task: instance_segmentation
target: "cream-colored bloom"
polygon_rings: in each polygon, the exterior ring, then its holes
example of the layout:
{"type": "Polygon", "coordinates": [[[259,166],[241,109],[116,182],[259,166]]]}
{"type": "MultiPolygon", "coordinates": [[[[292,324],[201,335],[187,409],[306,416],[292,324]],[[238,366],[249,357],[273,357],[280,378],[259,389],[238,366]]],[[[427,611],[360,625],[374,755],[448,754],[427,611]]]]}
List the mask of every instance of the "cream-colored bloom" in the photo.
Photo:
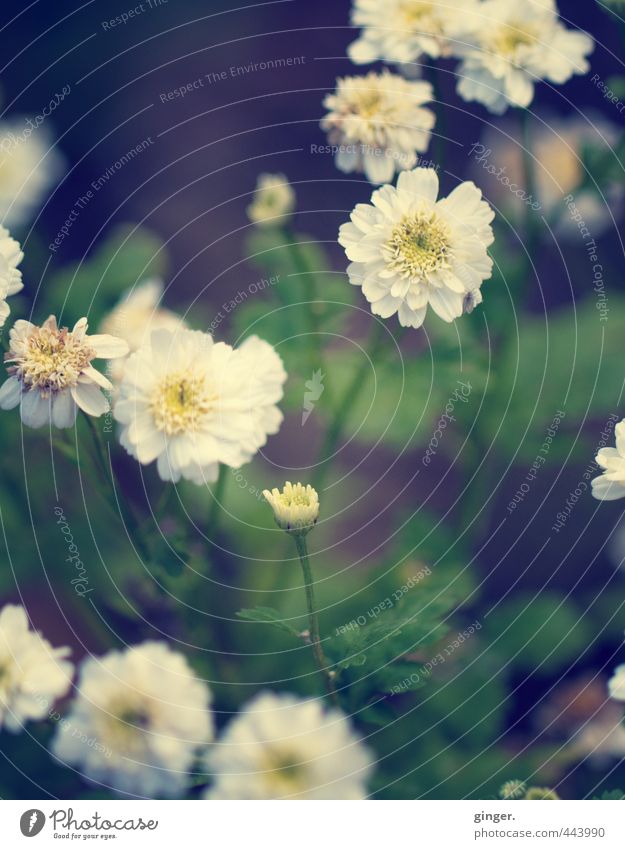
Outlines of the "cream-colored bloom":
{"type": "Polygon", "coordinates": [[[282,491],[276,489],[263,491],[263,496],[273,509],[275,520],[279,527],[291,533],[298,534],[305,534],[313,528],[318,518],[319,512],[319,504],[318,493],[309,485],[304,486],[300,482],[294,485],[287,481],[282,491]]]}
{"type": "Polygon", "coordinates": [[[618,182],[605,182],[599,187],[585,185],[587,173],[583,157],[589,153],[605,155],[616,146],[621,130],[601,116],[585,111],[584,116],[573,115],[562,118],[546,113],[538,113],[528,128],[528,145],[535,160],[533,169],[534,193],[531,197],[526,182],[523,143],[515,138],[519,124],[507,117],[485,129],[480,143],[473,145],[473,171],[489,198],[497,207],[505,210],[506,216],[518,222],[524,218],[528,206],[547,217],[558,236],[579,238],[579,230],[564,200],[573,193],[575,206],[595,238],[612,225],[622,203],[625,190],[618,182]],[[600,190],[605,193],[606,199],[601,198],[600,190]]]}
{"type": "Polygon", "coordinates": [[[56,427],[63,428],[74,426],[78,407],[89,415],[99,416],[109,411],[109,404],[101,389],[112,389],[111,382],[91,365],[94,358],[113,358],[125,356],[129,350],[126,341],[104,334],[87,335],[87,318],[81,318],[70,332],[67,327],[59,329],[54,316],[50,316],[40,327],[23,320],[16,321],[10,332],[10,346],[5,358],[10,376],[0,389],[0,408],[6,410],[19,406],[23,424],[36,428],[50,422],[56,427]]]}
{"type": "Polygon", "coordinates": [[[55,648],[37,632],[30,630],[27,614],[23,607],[15,605],[7,605],[0,612],[0,726],[14,732],[20,731],[26,721],[42,719],[47,716],[54,701],[65,695],[71,685],[74,664],[65,659],[71,654],[68,647],[55,648]]]}
{"type": "Polygon", "coordinates": [[[319,799],[352,800],[365,798],[373,761],[370,752],[351,729],[344,714],[337,709],[325,710],[321,701],[300,699],[284,694],[260,693],[231,722],[223,735],[209,753],[207,767],[214,777],[214,785],[208,796],[213,799],[258,800],[273,799],[319,799]]]}
{"type": "MultiPolygon", "coordinates": [[[[101,332],[121,338],[128,343],[131,354],[148,341],[152,331],[163,329],[174,331],[185,327],[185,323],[181,316],[160,305],[163,295],[163,282],[158,279],[148,279],[126,292],[120,301],[105,318],[100,327],[101,332]]],[[[110,366],[110,373],[114,382],[118,382],[123,374],[125,360],[114,360],[110,366]]]]}
{"type": "Polygon", "coordinates": [[[372,193],[371,204],[358,204],[351,215],[351,222],[341,225],[339,240],[351,262],[348,268],[349,282],[362,288],[374,314],[387,318],[396,313],[402,326],[418,327],[422,325],[429,304],[439,317],[449,323],[480,302],[479,290],[482,282],[491,275],[492,263],[487,251],[494,239],[491,224],[495,213],[483,199],[481,191],[471,182],[465,182],[456,187],[448,197],[438,200],[439,181],[435,169],[418,168],[399,175],[397,187],[386,185],[372,193]]]}
{"type": "Polygon", "coordinates": [[[377,184],[389,182],[396,171],[413,168],[417,162],[417,153],[427,150],[435,120],[434,113],[423,106],[432,100],[432,86],[424,81],[408,81],[385,70],[380,73],[371,72],[365,76],[346,77],[338,80],[336,92],[325,97],[324,105],[330,112],[322,119],[321,127],[329,133],[329,142],[340,149],[336,157],[337,166],[342,172],[363,171],[370,182],[377,184]]]}
{"type": "Polygon", "coordinates": [[[113,651],[101,658],[91,658],[82,665],[75,699],[66,718],[59,725],[53,744],[53,752],[61,762],[79,767],[86,777],[118,792],[146,797],[173,797],[181,795],[188,785],[188,773],[199,750],[213,739],[213,722],[210,710],[211,693],[207,685],[195,676],[183,655],[170,649],[165,643],[149,641],[122,651],[113,651]],[[84,739],[96,739],[98,746],[85,745],[84,739]]]}
{"type": "Polygon", "coordinates": [[[479,101],[495,114],[502,114],[509,106],[528,107],[533,100],[535,83],[542,79],[555,84],[563,84],[575,74],[585,74],[589,69],[587,58],[595,46],[592,38],[584,32],[567,29],[560,21],[555,3],[551,0],[484,0],[480,6],[478,14],[466,19],[466,29],[462,37],[456,44],[454,53],[462,59],[458,72],[458,92],[466,101],[479,101]]]}
{"type": "Polygon", "coordinates": [[[610,698],[620,701],[625,701],[625,664],[620,664],[615,670],[613,675],[608,682],[608,687],[610,698]]]}
{"type": "Polygon", "coordinates": [[[21,270],[17,269],[24,256],[19,243],[10,236],[8,230],[0,226],[0,328],[3,326],[10,312],[10,308],[6,298],[18,293],[23,287],[21,270]]]}
{"type": "Polygon", "coordinates": [[[292,214],[295,207],[295,193],[284,174],[270,174],[266,173],[259,176],[255,193],[252,201],[247,210],[248,216],[253,223],[263,226],[284,226],[292,214]]]}
{"type": "Polygon", "coordinates": [[[48,189],[57,182],[64,169],[63,159],[55,148],[52,138],[45,127],[30,128],[27,117],[14,117],[7,121],[0,121],[0,221],[12,229],[19,228],[29,222],[48,189]]]}
{"type": "Polygon", "coordinates": [[[163,480],[177,481],[182,477],[199,485],[217,480],[219,462],[237,468],[250,460],[271,434],[277,433],[283,417],[276,405],[282,397],[286,375],[280,358],[269,344],[253,336],[237,350],[224,343],[215,343],[209,334],[184,329],[176,332],[165,330],[153,331],[148,342],[128,358],[113,415],[122,424],[120,442],[143,465],[157,460],[158,473],[163,480]]]}
{"type": "Polygon", "coordinates": [[[500,798],[505,800],[518,799],[526,795],[527,789],[525,782],[513,779],[508,781],[503,784],[499,791],[500,798]]]}
{"type": "Polygon", "coordinates": [[[599,500],[615,500],[625,497],[625,419],[615,426],[616,448],[602,448],[598,453],[595,459],[597,464],[604,470],[602,474],[591,481],[592,489],[592,495],[599,500]]]}
{"type": "Polygon", "coordinates": [[[362,27],[361,36],[348,47],[348,56],[357,64],[365,64],[380,60],[391,63],[404,64],[415,63],[424,54],[433,58],[449,55],[458,36],[465,28],[467,18],[479,4],[474,0],[383,0],[355,0],[351,17],[352,25],[362,27]]]}

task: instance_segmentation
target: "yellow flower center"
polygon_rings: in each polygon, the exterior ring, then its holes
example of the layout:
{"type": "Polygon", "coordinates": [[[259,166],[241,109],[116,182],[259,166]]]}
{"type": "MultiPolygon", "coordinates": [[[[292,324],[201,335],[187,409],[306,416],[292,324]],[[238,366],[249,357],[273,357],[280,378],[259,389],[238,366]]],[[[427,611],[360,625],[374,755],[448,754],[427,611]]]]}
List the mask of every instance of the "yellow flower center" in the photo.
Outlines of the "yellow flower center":
{"type": "Polygon", "coordinates": [[[271,784],[275,787],[278,794],[284,795],[297,790],[306,774],[306,765],[301,763],[300,759],[289,753],[268,750],[264,760],[264,767],[271,784]]]}
{"type": "Polygon", "coordinates": [[[58,392],[75,385],[81,374],[96,355],[95,351],[65,328],[59,329],[44,326],[36,329],[29,335],[26,345],[26,353],[15,357],[11,351],[4,359],[16,364],[8,370],[15,374],[26,387],[38,389],[44,393],[58,392]]]}
{"type": "Polygon", "coordinates": [[[365,90],[360,92],[355,96],[353,106],[354,112],[360,115],[364,118],[371,118],[379,112],[382,104],[382,95],[377,91],[365,90]]]}
{"type": "Polygon", "coordinates": [[[198,430],[204,418],[214,407],[216,395],[210,392],[203,376],[195,376],[182,373],[167,376],[157,387],[153,395],[150,408],[157,428],[169,435],[198,430]]]}
{"type": "Polygon", "coordinates": [[[398,6],[405,25],[417,34],[422,33],[441,33],[441,24],[435,13],[435,4],[426,0],[405,0],[398,6]]]}
{"type": "Polygon", "coordinates": [[[522,24],[510,23],[502,26],[494,34],[490,41],[490,46],[494,52],[508,58],[514,58],[519,47],[534,45],[537,37],[535,32],[522,24]]]}
{"type": "Polygon", "coordinates": [[[446,265],[450,254],[450,234],[446,225],[433,213],[422,212],[406,218],[395,228],[385,248],[385,255],[389,267],[400,276],[415,279],[422,279],[446,265]]]}

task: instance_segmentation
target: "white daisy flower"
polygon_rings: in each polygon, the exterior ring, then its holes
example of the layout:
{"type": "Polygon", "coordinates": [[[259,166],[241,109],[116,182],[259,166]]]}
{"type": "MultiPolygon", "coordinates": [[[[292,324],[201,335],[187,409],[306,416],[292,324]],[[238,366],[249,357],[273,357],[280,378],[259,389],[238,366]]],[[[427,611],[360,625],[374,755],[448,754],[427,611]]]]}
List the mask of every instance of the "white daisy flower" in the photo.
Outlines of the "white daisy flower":
{"type": "Polygon", "coordinates": [[[17,268],[24,256],[19,243],[11,237],[9,231],[0,226],[0,328],[3,326],[10,312],[10,308],[6,299],[11,296],[18,293],[23,287],[21,271],[17,268]]]}
{"type": "Polygon", "coordinates": [[[145,465],[156,460],[160,479],[177,482],[181,477],[200,485],[217,480],[219,462],[237,468],[250,460],[271,434],[277,433],[283,417],[275,405],[281,399],[286,375],[279,357],[268,343],[253,337],[237,350],[224,343],[215,343],[209,334],[185,329],[174,333],[167,330],[154,331],[146,344],[128,358],[113,416],[122,424],[120,442],[132,456],[145,465]]]}
{"type": "Polygon", "coordinates": [[[294,484],[287,482],[282,491],[275,488],[271,491],[263,490],[263,496],[273,509],[275,520],[280,528],[294,534],[304,534],[311,530],[317,521],[319,513],[319,500],[317,491],[309,485],[304,486],[300,483],[294,484]]]}
{"type": "Polygon", "coordinates": [[[270,174],[266,173],[259,176],[255,193],[252,202],[247,209],[248,216],[253,223],[262,226],[283,226],[294,211],[295,205],[295,193],[284,174],[270,174]]]}
{"type": "Polygon", "coordinates": [[[408,64],[416,62],[424,54],[433,58],[450,55],[455,39],[465,26],[467,17],[480,4],[475,0],[383,0],[355,0],[351,17],[352,25],[363,27],[362,32],[358,39],[348,47],[348,56],[357,64],[366,64],[380,60],[395,64],[408,64]]]}
{"type": "Polygon", "coordinates": [[[163,643],[149,641],[122,651],[113,651],[101,658],[91,658],[82,665],[77,686],[78,693],[67,716],[59,726],[52,745],[53,754],[63,763],[78,767],[85,777],[119,792],[147,797],[174,797],[183,794],[188,784],[188,775],[199,749],[213,739],[213,720],[210,712],[211,694],[207,685],[196,677],[184,657],[163,643]],[[98,746],[85,745],[84,739],[96,739],[98,746]]]}
{"type": "Polygon", "coordinates": [[[590,68],[586,56],[592,52],[594,45],[592,38],[584,32],[567,29],[560,21],[555,3],[551,0],[484,0],[477,16],[468,19],[465,37],[456,44],[455,54],[463,60],[458,70],[458,92],[466,101],[479,101],[495,114],[502,114],[509,106],[528,107],[533,100],[535,83],[543,79],[555,84],[563,84],[575,74],[585,74],[590,68]]]}
{"type": "Polygon", "coordinates": [[[604,470],[602,474],[591,481],[592,495],[599,500],[615,500],[625,497],[625,418],[615,426],[616,448],[601,448],[595,458],[596,463],[604,470]]]}
{"type": "Polygon", "coordinates": [[[303,700],[284,694],[260,693],[231,722],[221,738],[208,754],[207,768],[214,776],[214,785],[207,795],[212,799],[260,800],[271,799],[322,799],[347,800],[364,799],[367,794],[367,783],[373,767],[373,759],[368,749],[352,731],[345,716],[337,709],[325,710],[323,704],[316,700],[303,700]]]}
{"type": "Polygon", "coordinates": [[[74,668],[72,663],[65,659],[72,653],[68,647],[55,648],[37,632],[30,630],[27,614],[22,606],[8,604],[0,612],[0,729],[5,728],[12,732],[19,732],[26,721],[46,718],[53,702],[66,694],[70,687],[74,668]]]}
{"type": "Polygon", "coordinates": [[[435,120],[434,113],[423,106],[432,100],[432,88],[429,83],[421,81],[410,82],[385,70],[381,73],[372,72],[364,76],[346,77],[338,80],[336,92],[325,97],[324,105],[330,112],[321,120],[321,128],[329,132],[329,143],[340,148],[336,158],[337,167],[344,172],[363,171],[370,182],[377,184],[390,182],[395,172],[412,168],[417,164],[417,153],[427,150],[435,120]]]}
{"type": "Polygon", "coordinates": [[[399,174],[397,188],[387,185],[375,191],[370,204],[357,204],[351,216],[351,222],[341,225],[339,240],[351,262],[347,270],[351,284],[361,286],[374,314],[387,318],[396,313],[402,326],[418,327],[423,324],[428,305],[447,323],[460,316],[468,305],[470,309],[480,302],[479,287],[491,274],[493,264],[486,250],[494,239],[491,224],[495,214],[483,199],[481,191],[471,182],[465,182],[456,187],[448,197],[438,200],[439,181],[435,169],[417,169],[399,174]]]}
{"type": "MultiPolygon", "coordinates": [[[[152,330],[166,329],[174,331],[186,327],[185,323],[181,316],[170,310],[160,306],[164,287],[161,279],[147,279],[126,292],[118,304],[105,318],[100,327],[101,332],[121,338],[128,343],[130,353],[135,351],[148,340],[152,330]]],[[[124,368],[124,360],[117,359],[110,364],[110,374],[114,382],[120,381],[124,368]]]]}
{"type": "Polygon", "coordinates": [[[127,342],[105,334],[87,335],[87,318],[81,318],[70,332],[66,327],[59,329],[55,317],[51,315],[41,327],[24,320],[17,320],[10,331],[10,346],[5,358],[10,376],[0,389],[0,409],[8,410],[20,405],[21,420],[25,425],[36,428],[51,422],[55,427],[64,428],[73,426],[79,408],[89,415],[99,416],[109,411],[109,404],[101,390],[112,390],[111,382],[91,365],[93,359],[123,357],[129,352],[127,342]]]}
{"type": "Polygon", "coordinates": [[[39,127],[34,130],[30,128],[26,117],[15,117],[8,121],[0,121],[0,221],[12,229],[20,228],[29,222],[48,189],[58,181],[64,170],[64,162],[62,157],[53,146],[53,140],[45,127],[39,127]]]}
{"type": "Polygon", "coordinates": [[[610,698],[620,701],[625,701],[625,664],[620,664],[615,670],[613,675],[608,682],[608,687],[610,698]]]}

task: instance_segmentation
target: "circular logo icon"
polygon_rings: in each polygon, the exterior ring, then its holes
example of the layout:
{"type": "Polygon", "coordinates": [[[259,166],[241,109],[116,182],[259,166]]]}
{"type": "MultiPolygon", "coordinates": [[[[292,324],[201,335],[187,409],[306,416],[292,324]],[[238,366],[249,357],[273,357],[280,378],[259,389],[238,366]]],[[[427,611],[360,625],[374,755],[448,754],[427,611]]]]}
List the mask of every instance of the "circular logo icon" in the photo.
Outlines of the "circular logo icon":
{"type": "Polygon", "coordinates": [[[33,837],[40,833],[45,823],[45,815],[41,810],[35,809],[30,809],[23,813],[20,819],[20,828],[23,835],[27,837],[33,837]]]}

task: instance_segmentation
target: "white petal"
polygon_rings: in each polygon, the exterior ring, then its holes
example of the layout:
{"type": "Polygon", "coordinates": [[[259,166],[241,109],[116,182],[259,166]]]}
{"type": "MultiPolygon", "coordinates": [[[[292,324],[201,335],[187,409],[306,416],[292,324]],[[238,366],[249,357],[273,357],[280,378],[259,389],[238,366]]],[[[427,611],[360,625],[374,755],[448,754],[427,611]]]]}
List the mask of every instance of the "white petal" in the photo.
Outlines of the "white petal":
{"type": "Polygon", "coordinates": [[[448,289],[432,289],[430,293],[429,302],[432,308],[440,318],[447,322],[451,322],[463,313],[463,297],[459,294],[455,293],[448,289]]]}
{"type": "Polygon", "coordinates": [[[109,411],[109,403],[98,387],[91,383],[78,383],[71,391],[72,396],[80,408],[85,412],[90,415],[98,417],[109,411]]]}
{"type": "Polygon", "coordinates": [[[52,405],[52,420],[54,425],[59,428],[65,428],[72,427],[75,423],[77,412],[77,407],[73,399],[69,390],[66,390],[57,394],[53,400],[52,405]]]}
{"type": "Polygon", "coordinates": [[[51,398],[43,398],[38,390],[31,390],[22,394],[21,399],[21,418],[23,423],[30,427],[37,428],[42,426],[50,421],[51,413],[51,398]]]}
{"type": "Polygon", "coordinates": [[[13,409],[15,407],[19,404],[21,397],[21,385],[18,379],[14,377],[9,377],[0,388],[0,409],[7,410],[13,409]]]}
{"type": "Polygon", "coordinates": [[[129,345],[125,340],[106,334],[95,334],[87,338],[88,345],[95,350],[98,358],[112,359],[126,356],[129,352],[129,345]]]}

